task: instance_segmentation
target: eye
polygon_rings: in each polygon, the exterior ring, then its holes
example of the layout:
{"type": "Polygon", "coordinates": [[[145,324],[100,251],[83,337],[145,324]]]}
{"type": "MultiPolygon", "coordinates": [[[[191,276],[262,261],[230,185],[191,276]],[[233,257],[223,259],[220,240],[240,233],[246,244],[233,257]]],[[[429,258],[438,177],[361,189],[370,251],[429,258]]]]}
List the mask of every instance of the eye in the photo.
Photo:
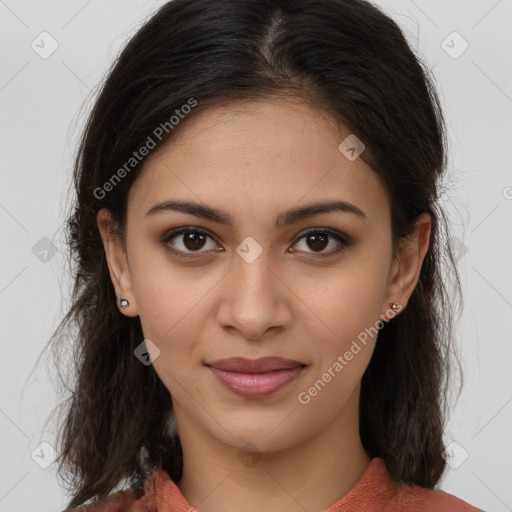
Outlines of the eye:
{"type": "MultiPolygon", "coordinates": [[[[326,256],[338,253],[354,244],[348,236],[336,231],[326,228],[312,228],[300,237],[294,245],[295,245],[304,240],[303,247],[309,248],[313,249],[313,254],[318,253],[322,256],[326,255],[326,256]],[[329,240],[330,239],[334,239],[337,243],[330,244],[329,240]],[[331,245],[331,250],[323,251],[330,245],[331,245]]],[[[310,252],[306,250],[305,252],[310,252]]]]}
{"type": "Polygon", "coordinates": [[[215,249],[217,245],[208,231],[201,228],[191,227],[184,227],[172,231],[165,235],[161,241],[168,250],[182,257],[194,257],[193,253],[201,253],[207,251],[199,251],[206,246],[207,250],[215,249]],[[208,238],[213,242],[211,247],[209,249],[207,242],[208,238]],[[176,242],[172,243],[171,242],[176,239],[176,242]]]}
{"type": "MultiPolygon", "coordinates": [[[[219,247],[216,243],[211,233],[207,230],[197,227],[182,227],[167,233],[160,241],[164,246],[166,250],[180,257],[187,258],[195,258],[195,257],[213,250],[219,253],[219,247]],[[208,248],[208,240],[212,241],[208,248]]],[[[303,240],[303,249],[299,249],[300,252],[304,252],[312,254],[318,253],[320,257],[336,254],[353,245],[352,239],[340,232],[327,228],[312,228],[301,235],[294,244],[294,247],[303,240]],[[327,251],[324,250],[331,245],[332,247],[327,251]],[[308,247],[314,250],[310,252],[307,249],[308,247]],[[330,239],[338,243],[330,243],[330,239]]]]}

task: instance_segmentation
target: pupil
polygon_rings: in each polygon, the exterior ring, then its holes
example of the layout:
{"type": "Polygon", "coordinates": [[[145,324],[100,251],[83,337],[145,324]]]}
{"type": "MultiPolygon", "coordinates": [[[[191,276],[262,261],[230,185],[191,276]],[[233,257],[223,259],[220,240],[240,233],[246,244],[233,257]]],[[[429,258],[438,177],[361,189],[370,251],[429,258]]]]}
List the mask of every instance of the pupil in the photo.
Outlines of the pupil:
{"type": "Polygon", "coordinates": [[[186,248],[192,250],[197,249],[202,247],[202,243],[204,243],[204,241],[205,235],[196,232],[192,232],[185,235],[185,243],[184,241],[186,248]]]}
{"type": "Polygon", "coordinates": [[[321,234],[313,234],[308,236],[308,245],[309,244],[311,248],[321,250],[325,248],[327,244],[326,241],[327,241],[327,237],[325,235],[321,234]],[[313,247],[309,242],[312,241],[313,243],[313,247]],[[314,247],[316,243],[317,247],[314,247]],[[319,244],[320,246],[317,245],[319,244]]]}

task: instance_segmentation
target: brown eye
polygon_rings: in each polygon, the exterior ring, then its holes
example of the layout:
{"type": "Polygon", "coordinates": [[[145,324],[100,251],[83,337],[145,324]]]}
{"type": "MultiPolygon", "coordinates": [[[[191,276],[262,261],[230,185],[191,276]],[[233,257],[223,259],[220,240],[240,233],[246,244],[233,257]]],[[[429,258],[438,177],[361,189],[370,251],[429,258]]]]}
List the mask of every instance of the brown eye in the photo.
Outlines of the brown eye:
{"type": "Polygon", "coordinates": [[[313,229],[302,235],[295,244],[296,245],[303,240],[302,248],[298,250],[308,253],[318,253],[321,255],[329,255],[337,253],[354,244],[351,239],[339,232],[323,228],[325,229],[313,229]],[[324,250],[330,246],[330,250],[324,250]]]}
{"type": "Polygon", "coordinates": [[[162,239],[162,243],[170,250],[175,253],[182,253],[185,257],[193,253],[201,254],[207,251],[200,250],[206,248],[208,250],[215,249],[217,246],[208,232],[202,229],[196,228],[180,228],[169,233],[162,239]],[[211,239],[211,246],[208,248],[208,239],[211,239]]]}
{"type": "MultiPolygon", "coordinates": [[[[187,258],[191,258],[209,255],[213,252],[221,251],[210,232],[201,228],[189,227],[183,227],[172,231],[166,234],[160,241],[166,250],[180,257],[187,258]]],[[[330,256],[338,253],[353,245],[353,242],[351,238],[337,231],[326,228],[314,228],[303,234],[295,243],[294,246],[301,243],[304,245],[297,251],[300,252],[321,256],[330,256]]]]}
{"type": "Polygon", "coordinates": [[[206,236],[200,233],[194,232],[191,232],[180,235],[182,238],[183,244],[188,250],[194,251],[202,248],[205,244],[206,236]]]}
{"type": "Polygon", "coordinates": [[[322,251],[328,244],[328,239],[329,237],[324,234],[312,234],[306,236],[306,241],[307,245],[316,251],[322,251]]]}

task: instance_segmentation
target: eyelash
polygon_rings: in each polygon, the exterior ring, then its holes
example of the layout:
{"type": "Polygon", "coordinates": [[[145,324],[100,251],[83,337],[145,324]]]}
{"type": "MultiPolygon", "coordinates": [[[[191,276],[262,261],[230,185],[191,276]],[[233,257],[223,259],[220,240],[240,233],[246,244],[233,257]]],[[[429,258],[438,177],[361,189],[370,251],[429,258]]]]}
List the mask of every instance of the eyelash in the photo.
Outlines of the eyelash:
{"type": "MultiPolygon", "coordinates": [[[[215,241],[215,238],[210,231],[198,227],[189,226],[178,228],[166,233],[159,242],[164,245],[164,247],[167,251],[181,258],[188,259],[199,259],[203,253],[199,252],[186,252],[173,248],[169,245],[169,241],[182,234],[189,233],[196,233],[207,236],[215,241]]],[[[310,258],[319,258],[331,256],[339,253],[352,246],[354,242],[350,237],[330,228],[310,228],[298,237],[293,244],[294,245],[311,234],[326,234],[333,238],[341,244],[338,248],[325,253],[305,253],[308,254],[315,254],[312,256],[306,256],[310,258]]]]}

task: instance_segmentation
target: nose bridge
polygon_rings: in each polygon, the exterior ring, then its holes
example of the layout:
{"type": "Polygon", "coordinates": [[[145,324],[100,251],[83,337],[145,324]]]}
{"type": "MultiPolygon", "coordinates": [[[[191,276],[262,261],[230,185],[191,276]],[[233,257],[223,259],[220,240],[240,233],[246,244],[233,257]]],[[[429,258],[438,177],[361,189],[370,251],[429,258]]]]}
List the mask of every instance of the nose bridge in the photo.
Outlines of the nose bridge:
{"type": "Polygon", "coordinates": [[[247,240],[240,244],[233,259],[233,267],[227,276],[229,283],[227,290],[228,294],[223,296],[223,300],[219,312],[219,321],[224,327],[231,326],[242,332],[246,338],[260,338],[268,328],[278,326],[288,321],[283,293],[286,288],[279,284],[271,260],[271,251],[255,245],[254,240],[247,240]]]}
{"type": "Polygon", "coordinates": [[[234,266],[232,279],[235,279],[235,286],[237,290],[242,297],[246,295],[256,300],[264,296],[268,303],[268,297],[274,293],[273,286],[275,279],[274,273],[271,269],[271,251],[262,247],[253,239],[249,237],[237,247],[237,255],[234,259],[233,264],[234,266]]]}

